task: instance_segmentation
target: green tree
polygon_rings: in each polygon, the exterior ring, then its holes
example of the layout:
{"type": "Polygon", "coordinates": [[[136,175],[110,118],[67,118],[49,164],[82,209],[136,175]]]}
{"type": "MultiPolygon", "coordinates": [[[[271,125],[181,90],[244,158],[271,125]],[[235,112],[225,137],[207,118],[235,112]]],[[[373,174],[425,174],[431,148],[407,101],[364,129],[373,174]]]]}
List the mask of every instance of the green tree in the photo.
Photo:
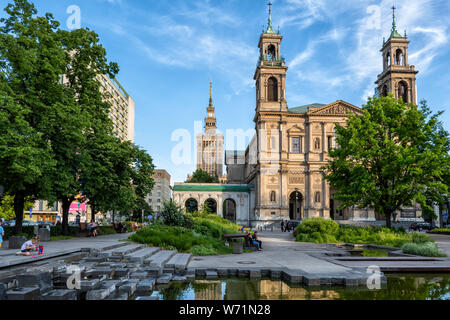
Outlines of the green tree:
{"type": "MultiPolygon", "coordinates": [[[[6,220],[11,220],[15,218],[14,205],[14,196],[6,195],[2,198],[2,199],[0,203],[0,218],[2,218],[6,220]]],[[[34,206],[34,202],[33,202],[31,197],[27,197],[24,204],[24,208],[31,208],[34,206]]]]}
{"type": "Polygon", "coordinates": [[[43,134],[48,123],[53,120],[58,110],[65,107],[65,101],[63,97],[63,87],[59,84],[60,76],[64,70],[64,53],[55,32],[59,24],[49,13],[42,17],[36,17],[37,12],[34,6],[26,0],[15,0],[5,8],[6,14],[5,18],[0,19],[0,184],[4,186],[7,193],[14,196],[14,210],[16,218],[15,234],[21,234],[25,202],[27,197],[37,197],[47,193],[51,182],[47,173],[56,165],[54,160],[50,143],[43,134]]]}
{"type": "Polygon", "coordinates": [[[404,207],[410,207],[419,202],[424,209],[428,207],[426,200],[432,195],[445,194],[449,191],[443,177],[448,171],[447,163],[450,149],[449,136],[438,119],[441,113],[432,114],[423,101],[420,110],[416,105],[402,103],[391,96],[371,99],[362,109],[363,115],[349,115],[346,127],[337,126],[337,147],[330,151],[331,160],[324,169],[326,178],[332,187],[336,189],[335,198],[343,203],[343,207],[357,206],[361,208],[368,207],[385,216],[387,227],[391,227],[391,215],[404,207]]]}
{"type": "Polygon", "coordinates": [[[195,171],[192,176],[187,182],[188,183],[218,183],[219,181],[217,177],[214,177],[212,176],[207,172],[201,169],[199,169],[195,171]]]}
{"type": "MultiPolygon", "coordinates": [[[[96,143],[104,143],[95,137],[113,135],[112,121],[109,117],[111,106],[105,101],[100,89],[98,75],[103,74],[113,78],[118,71],[117,64],[107,62],[105,50],[99,42],[98,34],[87,29],[78,29],[69,32],[58,29],[57,34],[63,46],[65,57],[64,87],[66,100],[71,101],[71,108],[61,116],[59,124],[53,122],[52,130],[47,130],[57,164],[51,175],[53,182],[52,196],[62,203],[63,220],[62,225],[64,235],[68,235],[68,214],[70,206],[79,192],[83,192],[88,198],[91,196],[83,190],[83,179],[86,174],[92,173],[91,167],[104,165],[92,158],[90,148],[96,149],[96,143]]],[[[101,177],[96,176],[100,183],[101,177]]]]}

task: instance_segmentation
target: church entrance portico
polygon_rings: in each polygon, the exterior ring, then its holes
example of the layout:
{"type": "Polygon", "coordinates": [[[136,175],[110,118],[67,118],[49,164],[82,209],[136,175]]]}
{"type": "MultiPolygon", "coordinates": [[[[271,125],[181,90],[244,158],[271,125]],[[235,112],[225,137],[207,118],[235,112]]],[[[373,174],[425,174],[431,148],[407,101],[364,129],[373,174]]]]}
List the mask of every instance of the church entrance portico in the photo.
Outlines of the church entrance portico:
{"type": "Polygon", "coordinates": [[[205,207],[208,207],[210,212],[240,225],[249,226],[250,222],[250,214],[254,209],[251,205],[250,199],[253,186],[245,185],[231,185],[209,184],[201,184],[175,183],[173,191],[173,198],[176,203],[184,208],[187,213],[192,212],[198,203],[197,210],[201,210],[205,207]]]}
{"type": "Polygon", "coordinates": [[[297,220],[302,220],[303,216],[303,206],[304,198],[302,194],[297,190],[293,192],[292,192],[289,198],[289,216],[290,220],[294,220],[299,221],[297,220]]]}

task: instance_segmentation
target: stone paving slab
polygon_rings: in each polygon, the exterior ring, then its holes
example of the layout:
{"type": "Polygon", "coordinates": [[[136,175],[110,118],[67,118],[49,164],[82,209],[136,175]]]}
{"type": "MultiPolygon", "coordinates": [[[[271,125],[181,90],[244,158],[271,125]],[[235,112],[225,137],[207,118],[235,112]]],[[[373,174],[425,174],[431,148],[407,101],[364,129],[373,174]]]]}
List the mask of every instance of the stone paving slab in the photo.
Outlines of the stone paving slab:
{"type": "Polygon", "coordinates": [[[160,251],[154,255],[149,258],[147,258],[144,262],[145,265],[149,265],[151,267],[155,267],[164,268],[165,264],[178,252],[174,251],[169,251],[163,250],[165,251],[160,251]]]}
{"type": "Polygon", "coordinates": [[[68,240],[54,241],[44,243],[44,253],[41,257],[37,255],[28,257],[24,256],[18,256],[14,255],[20,250],[10,250],[3,247],[0,251],[0,269],[25,264],[40,262],[44,262],[47,260],[64,256],[75,253],[79,253],[87,250],[107,250],[128,244],[125,242],[119,242],[119,240],[128,238],[132,233],[127,234],[118,234],[105,236],[101,236],[94,238],[77,238],[68,240]]]}
{"type": "Polygon", "coordinates": [[[123,257],[129,254],[131,254],[137,251],[145,248],[145,245],[139,244],[130,244],[132,245],[125,246],[115,249],[112,250],[112,256],[119,256],[123,257]]]}
{"type": "Polygon", "coordinates": [[[178,253],[177,253],[166,263],[166,267],[175,269],[175,273],[180,271],[185,270],[190,261],[192,257],[192,254],[178,253]]]}
{"type": "Polygon", "coordinates": [[[125,255],[125,259],[131,262],[144,263],[144,260],[152,256],[161,250],[159,249],[161,248],[144,248],[133,253],[125,255]]]}

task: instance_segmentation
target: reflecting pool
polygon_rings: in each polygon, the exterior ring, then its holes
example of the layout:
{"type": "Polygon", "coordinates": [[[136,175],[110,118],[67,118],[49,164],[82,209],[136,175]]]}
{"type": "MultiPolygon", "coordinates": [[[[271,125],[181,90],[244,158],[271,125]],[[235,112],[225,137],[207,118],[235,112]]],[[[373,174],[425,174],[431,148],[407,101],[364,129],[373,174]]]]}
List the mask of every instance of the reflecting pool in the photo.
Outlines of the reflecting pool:
{"type": "Polygon", "coordinates": [[[189,283],[175,283],[165,287],[157,286],[152,295],[159,296],[160,300],[450,300],[450,274],[419,275],[415,274],[393,274],[387,275],[387,286],[379,290],[370,290],[363,287],[356,288],[334,287],[324,287],[314,288],[288,284],[282,281],[270,280],[256,280],[230,279],[213,281],[209,280],[199,280],[189,283]]]}

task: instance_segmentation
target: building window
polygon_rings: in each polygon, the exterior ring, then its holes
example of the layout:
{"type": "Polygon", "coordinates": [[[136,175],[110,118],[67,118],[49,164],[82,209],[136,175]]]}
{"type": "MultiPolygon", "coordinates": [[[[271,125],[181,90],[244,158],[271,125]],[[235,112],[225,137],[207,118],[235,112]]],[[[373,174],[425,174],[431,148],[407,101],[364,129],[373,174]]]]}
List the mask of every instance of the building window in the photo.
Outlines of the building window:
{"type": "Polygon", "coordinates": [[[272,202],[276,202],[276,192],[274,191],[272,191],[270,195],[270,201],[272,202]]]}
{"type": "Polygon", "coordinates": [[[314,145],[316,150],[320,150],[321,146],[321,143],[320,138],[316,138],[314,141],[314,145]]]}
{"type": "Polygon", "coordinates": [[[316,192],[315,195],[315,201],[316,203],[320,203],[321,201],[321,194],[320,192],[316,192]]]}
{"type": "Polygon", "coordinates": [[[161,199],[157,199],[157,203],[161,203],[161,199]]]}
{"type": "Polygon", "coordinates": [[[292,138],[292,153],[296,154],[300,154],[301,152],[301,138],[299,137],[296,137],[292,138]]]}
{"type": "Polygon", "coordinates": [[[268,79],[268,101],[272,101],[273,102],[278,101],[278,82],[276,78],[274,77],[272,77],[268,79]]]}
{"type": "Polygon", "coordinates": [[[329,151],[333,149],[334,147],[333,142],[333,138],[334,137],[330,136],[328,138],[328,149],[329,151]]]}
{"type": "Polygon", "coordinates": [[[159,206],[157,206],[157,210],[160,211],[161,209],[161,207],[159,206]]]}

